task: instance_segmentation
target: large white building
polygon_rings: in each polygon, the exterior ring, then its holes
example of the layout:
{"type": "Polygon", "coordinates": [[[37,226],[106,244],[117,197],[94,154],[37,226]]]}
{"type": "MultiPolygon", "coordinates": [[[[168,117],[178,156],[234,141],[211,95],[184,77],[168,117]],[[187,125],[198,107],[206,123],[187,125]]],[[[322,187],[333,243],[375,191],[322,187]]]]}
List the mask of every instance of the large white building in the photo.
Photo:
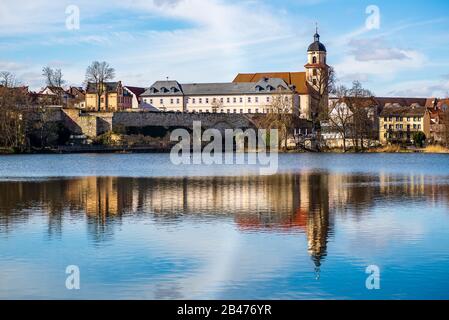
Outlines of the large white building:
{"type": "Polygon", "coordinates": [[[288,101],[292,113],[298,114],[301,118],[310,119],[314,116],[314,95],[321,90],[323,70],[327,70],[326,58],[327,54],[325,46],[320,42],[320,37],[317,31],[314,37],[314,42],[309,46],[305,72],[288,72],[254,73],[238,74],[234,81],[229,83],[198,83],[182,84],[176,81],[157,81],[141,95],[143,105],[151,106],[161,111],[211,113],[215,112],[224,113],[257,113],[261,114],[271,112],[275,104],[281,99],[288,101]]]}

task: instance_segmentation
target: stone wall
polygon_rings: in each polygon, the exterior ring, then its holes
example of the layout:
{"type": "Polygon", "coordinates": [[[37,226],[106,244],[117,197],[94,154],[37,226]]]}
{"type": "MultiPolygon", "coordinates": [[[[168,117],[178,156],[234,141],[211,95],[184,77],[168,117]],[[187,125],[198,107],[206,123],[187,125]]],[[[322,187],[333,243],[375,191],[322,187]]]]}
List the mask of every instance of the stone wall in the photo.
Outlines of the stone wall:
{"type": "MultiPolygon", "coordinates": [[[[62,118],[67,128],[75,134],[83,134],[89,137],[95,137],[109,131],[113,130],[121,132],[123,129],[136,128],[163,128],[163,132],[168,132],[176,128],[181,128],[192,129],[194,121],[200,121],[203,129],[215,128],[223,131],[226,129],[242,129],[255,128],[257,123],[262,115],[215,113],[184,113],[135,111],[108,113],[82,113],[77,109],[62,109],[62,118]]],[[[307,128],[311,131],[311,123],[305,120],[297,118],[296,128],[307,128]]]]}
{"type": "Polygon", "coordinates": [[[242,128],[242,129],[255,127],[252,121],[247,115],[237,114],[213,113],[172,113],[150,112],[118,112],[113,114],[112,123],[112,127],[155,127],[178,128],[192,128],[194,121],[201,121],[202,128],[215,128],[219,129],[228,128],[242,128]]]}

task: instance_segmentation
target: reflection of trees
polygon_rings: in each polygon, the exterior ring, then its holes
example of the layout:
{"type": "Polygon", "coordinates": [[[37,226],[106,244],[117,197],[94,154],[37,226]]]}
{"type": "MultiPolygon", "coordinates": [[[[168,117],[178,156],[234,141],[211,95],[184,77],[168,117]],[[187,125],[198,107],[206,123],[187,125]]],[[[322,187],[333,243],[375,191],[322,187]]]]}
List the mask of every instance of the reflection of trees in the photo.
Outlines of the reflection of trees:
{"type": "Polygon", "coordinates": [[[305,172],[297,175],[291,174],[271,176],[191,178],[119,178],[95,177],[68,179],[55,179],[36,181],[0,181],[0,232],[7,232],[17,224],[32,220],[40,211],[48,216],[48,236],[61,236],[65,219],[85,218],[90,238],[97,242],[105,241],[113,236],[115,228],[130,214],[135,219],[137,214],[145,219],[147,214],[157,223],[177,223],[186,215],[203,219],[233,219],[237,227],[243,231],[263,230],[269,232],[306,233],[309,253],[318,271],[327,253],[327,242],[333,231],[334,215],[358,219],[370,213],[373,207],[380,204],[387,205],[394,202],[415,201],[449,201],[449,189],[447,181],[439,181],[419,175],[403,176],[382,175],[377,176],[349,175],[305,172]]]}

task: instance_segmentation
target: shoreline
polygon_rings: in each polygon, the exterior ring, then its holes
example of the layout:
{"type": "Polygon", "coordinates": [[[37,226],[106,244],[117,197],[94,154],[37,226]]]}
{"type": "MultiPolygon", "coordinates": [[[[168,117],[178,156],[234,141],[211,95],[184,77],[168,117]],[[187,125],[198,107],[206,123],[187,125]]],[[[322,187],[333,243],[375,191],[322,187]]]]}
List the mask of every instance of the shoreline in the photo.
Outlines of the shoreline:
{"type": "MultiPolygon", "coordinates": [[[[29,151],[19,152],[12,150],[6,150],[0,149],[0,156],[15,155],[55,154],[117,154],[162,153],[170,153],[172,148],[164,147],[145,146],[135,147],[112,147],[96,146],[72,147],[62,146],[57,148],[40,150],[37,149],[29,151]]],[[[279,154],[362,154],[379,154],[383,153],[388,154],[449,154],[449,149],[441,147],[430,146],[426,148],[413,149],[397,148],[374,148],[363,151],[357,151],[349,150],[345,152],[341,149],[334,149],[314,152],[301,150],[296,150],[278,151],[279,154]]]]}

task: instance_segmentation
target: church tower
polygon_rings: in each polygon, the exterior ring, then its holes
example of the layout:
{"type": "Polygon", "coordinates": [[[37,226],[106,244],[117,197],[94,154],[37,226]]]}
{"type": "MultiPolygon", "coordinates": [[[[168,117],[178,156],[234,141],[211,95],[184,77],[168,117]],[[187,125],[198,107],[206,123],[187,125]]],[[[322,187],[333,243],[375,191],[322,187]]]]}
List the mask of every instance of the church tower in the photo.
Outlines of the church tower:
{"type": "Polygon", "coordinates": [[[312,98],[311,103],[312,119],[315,119],[323,108],[327,107],[328,101],[328,85],[329,67],[327,64],[327,51],[325,46],[320,41],[320,36],[318,32],[318,26],[314,37],[314,41],[308,48],[308,60],[305,66],[306,72],[306,79],[308,88],[312,98]]]}
{"type": "Polygon", "coordinates": [[[323,72],[328,70],[327,61],[327,51],[325,46],[320,41],[320,36],[317,28],[316,32],[314,36],[314,41],[308,48],[308,60],[305,66],[306,70],[306,75],[307,81],[310,86],[316,90],[320,90],[322,79],[321,77],[327,73],[323,72]]]}

